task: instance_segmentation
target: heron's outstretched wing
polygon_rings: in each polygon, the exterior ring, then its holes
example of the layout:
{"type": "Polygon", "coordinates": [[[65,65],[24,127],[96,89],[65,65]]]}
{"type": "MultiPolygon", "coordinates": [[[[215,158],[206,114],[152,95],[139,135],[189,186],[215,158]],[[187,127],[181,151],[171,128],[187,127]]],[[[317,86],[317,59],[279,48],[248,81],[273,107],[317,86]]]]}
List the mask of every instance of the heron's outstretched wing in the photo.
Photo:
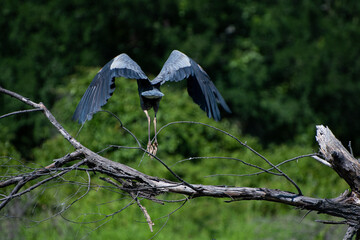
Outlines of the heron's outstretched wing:
{"type": "Polygon", "coordinates": [[[77,121],[82,124],[87,120],[91,119],[93,114],[100,110],[102,106],[104,106],[113,93],[115,88],[115,77],[123,77],[133,79],[143,79],[149,81],[147,77],[138,64],[134,61],[126,54],[120,54],[106,64],[96,75],[90,84],[78,105],[73,116],[73,120],[77,121]]]}
{"type": "Polygon", "coordinates": [[[170,55],[164,65],[159,74],[151,83],[154,85],[160,83],[161,85],[168,81],[180,81],[187,78],[187,87],[189,95],[192,97],[193,101],[199,105],[202,110],[204,110],[209,118],[213,117],[217,121],[221,120],[220,113],[218,106],[218,103],[223,107],[225,111],[231,113],[230,109],[221,95],[211,80],[207,73],[203,70],[201,66],[194,61],[183,53],[175,49],[170,55]]]}

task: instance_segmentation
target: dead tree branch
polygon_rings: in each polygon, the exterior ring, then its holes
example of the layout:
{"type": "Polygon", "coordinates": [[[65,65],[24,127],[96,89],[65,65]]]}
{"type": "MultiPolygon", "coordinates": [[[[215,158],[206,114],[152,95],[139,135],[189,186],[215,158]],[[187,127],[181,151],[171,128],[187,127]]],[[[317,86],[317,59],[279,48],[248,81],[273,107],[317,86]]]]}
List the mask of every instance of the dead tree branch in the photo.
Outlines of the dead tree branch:
{"type": "Polygon", "coordinates": [[[318,141],[320,148],[320,152],[324,160],[330,164],[333,169],[337,172],[339,176],[345,180],[358,197],[360,193],[360,164],[358,160],[354,158],[352,154],[347,151],[347,150],[341,143],[333,134],[328,127],[321,126],[317,126],[317,131],[316,140],[318,141]]]}
{"type": "MultiPolygon", "coordinates": [[[[162,160],[155,156],[152,156],[166,167],[178,180],[177,182],[148,175],[126,165],[105,158],[85,147],[69,134],[57,121],[48,109],[41,103],[36,103],[15,93],[0,87],[0,92],[15,98],[32,107],[34,111],[42,111],[46,117],[66,140],[74,147],[74,151],[55,161],[44,168],[10,177],[0,183],[0,188],[9,188],[14,185],[10,193],[0,198],[0,210],[4,208],[11,200],[29,192],[41,185],[73,170],[85,170],[98,172],[112,178],[113,180],[106,178],[115,187],[129,194],[141,209],[151,230],[153,224],[147,210],[143,207],[138,199],[140,197],[153,201],[160,202],[156,197],[164,193],[168,193],[185,195],[189,198],[210,197],[227,199],[227,202],[246,200],[261,200],[281,203],[299,208],[342,218],[349,228],[344,239],[350,239],[359,231],[360,217],[360,208],[358,196],[360,192],[360,164],[343,146],[335,137],[327,127],[317,125],[317,134],[316,138],[320,147],[320,156],[316,156],[324,163],[331,166],[337,173],[342,178],[347,182],[352,191],[334,199],[322,199],[303,196],[299,186],[273,163],[234,136],[220,129],[202,123],[192,122],[178,122],[170,123],[159,130],[157,134],[165,127],[169,125],[182,123],[193,124],[201,124],[221,132],[233,138],[267,163],[270,167],[269,169],[259,168],[265,172],[282,176],[296,187],[297,193],[275,189],[242,187],[232,187],[196,184],[187,183],[168,167],[162,160]],[[74,162],[71,167],[64,168],[64,164],[74,162]],[[35,182],[36,178],[49,176],[41,181],[35,182]]],[[[129,130],[125,129],[137,140],[138,149],[149,155],[137,139],[129,130]]],[[[4,117],[12,115],[8,114],[4,117]]]]}

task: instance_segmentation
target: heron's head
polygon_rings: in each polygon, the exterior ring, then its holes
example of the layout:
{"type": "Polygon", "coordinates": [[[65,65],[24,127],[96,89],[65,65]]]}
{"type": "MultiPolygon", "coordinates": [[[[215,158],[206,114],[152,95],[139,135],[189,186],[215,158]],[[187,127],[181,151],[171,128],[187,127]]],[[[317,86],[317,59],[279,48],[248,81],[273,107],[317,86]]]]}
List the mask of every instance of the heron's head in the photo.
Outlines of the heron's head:
{"type": "Polygon", "coordinates": [[[164,95],[161,91],[155,88],[154,89],[142,92],[141,95],[142,96],[149,99],[158,99],[163,97],[164,95]]]}

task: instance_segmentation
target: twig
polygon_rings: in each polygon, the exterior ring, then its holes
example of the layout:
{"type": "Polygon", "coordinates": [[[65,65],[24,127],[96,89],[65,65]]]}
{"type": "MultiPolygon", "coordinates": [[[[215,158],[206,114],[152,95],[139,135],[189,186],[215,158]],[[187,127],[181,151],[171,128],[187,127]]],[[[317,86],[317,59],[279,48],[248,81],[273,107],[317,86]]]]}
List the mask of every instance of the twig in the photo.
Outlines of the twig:
{"type": "MultiPolygon", "coordinates": [[[[140,208],[143,213],[146,220],[146,222],[147,222],[151,232],[153,232],[153,228],[154,224],[151,219],[151,218],[146,209],[140,202],[138,198],[138,195],[136,194],[132,191],[128,191],[128,192],[133,199],[137,204],[139,208],[140,208]]],[[[110,179],[106,178],[101,178],[105,181],[119,188],[119,189],[123,189],[123,187],[114,182],[110,179]]],[[[128,185],[123,180],[119,179],[117,180],[123,184],[124,185],[128,185]]]]}
{"type": "Polygon", "coordinates": [[[318,156],[312,156],[312,158],[313,158],[319,162],[331,168],[332,168],[331,164],[325,160],[321,158],[318,156]]]}
{"type": "Polygon", "coordinates": [[[149,240],[150,240],[156,237],[163,229],[166,225],[171,215],[178,211],[180,209],[187,203],[188,199],[186,198],[181,205],[171,212],[165,216],[163,216],[157,219],[156,220],[164,218],[167,218],[165,222],[161,227],[149,240]]]}
{"type": "MultiPolygon", "coordinates": [[[[215,174],[207,176],[206,177],[224,176],[235,176],[239,177],[250,176],[259,175],[265,173],[267,173],[272,174],[278,176],[283,176],[279,173],[272,172],[270,171],[274,169],[273,167],[266,169],[265,169],[262,171],[257,172],[249,174],[215,174]]],[[[278,167],[287,163],[290,162],[298,160],[302,158],[315,156],[316,154],[312,153],[314,154],[308,154],[299,156],[286,160],[283,161],[276,165],[276,167],[278,167]]],[[[259,167],[254,167],[257,168],[259,167]]],[[[261,169],[263,168],[258,168],[261,169]]],[[[234,160],[236,160],[235,158],[234,160]]]]}
{"type": "Polygon", "coordinates": [[[38,108],[34,109],[24,110],[21,110],[10,113],[0,116],[0,119],[10,116],[18,114],[27,113],[29,112],[42,111],[42,109],[38,108]]]}
{"type": "MultiPolygon", "coordinates": [[[[178,175],[173,171],[171,170],[169,166],[166,165],[164,161],[163,161],[159,158],[153,154],[147,151],[147,149],[143,148],[140,142],[134,134],[128,129],[123,125],[119,117],[118,117],[114,114],[113,113],[108,111],[103,111],[110,114],[118,120],[122,128],[132,136],[136,141],[138,145],[138,149],[142,151],[147,154],[153,158],[154,158],[159,162],[176,178],[187,186],[191,188],[196,191],[200,191],[202,190],[201,188],[197,189],[195,187],[188,183],[184,180],[178,175]]],[[[136,147],[135,147],[131,149],[136,149],[136,147]]]]}
{"type": "Polygon", "coordinates": [[[3,88],[0,85],[0,92],[4,93],[23,102],[28,105],[29,105],[35,108],[40,108],[41,110],[40,104],[38,104],[32,101],[27,98],[24,97],[19,94],[3,88]]]}
{"type": "MultiPolygon", "coordinates": [[[[56,169],[51,169],[57,167],[59,167],[63,165],[68,162],[79,159],[79,158],[82,154],[81,152],[77,151],[74,152],[69,154],[61,158],[57,159],[55,159],[53,163],[45,167],[40,169],[36,169],[32,172],[19,175],[10,178],[10,179],[0,182],[0,188],[3,188],[13,184],[17,183],[27,177],[27,181],[30,181],[42,176],[49,174],[50,169],[54,170],[58,170],[56,169]]],[[[72,169],[73,168],[69,169],[72,170],[72,169]]]]}
{"type": "Polygon", "coordinates": [[[184,123],[189,124],[197,124],[205,126],[216,130],[232,138],[238,142],[240,144],[248,149],[256,155],[262,159],[272,167],[275,169],[293,185],[297,190],[300,196],[301,195],[302,195],[301,189],[299,187],[293,180],[277,167],[266,158],[249,146],[241,141],[236,137],[229,133],[216,127],[203,123],[191,121],[175,121],[177,122],[172,122],[167,124],[160,128],[157,134],[158,134],[165,128],[171,125],[176,124],[180,124],[184,123]]]}
{"type": "MultiPolygon", "coordinates": [[[[136,196],[131,196],[135,199],[133,200],[136,200],[137,204],[143,213],[145,218],[147,222],[151,232],[153,232],[153,226],[155,225],[152,221],[150,215],[148,213],[146,208],[142,205],[141,204],[139,200],[136,196]]],[[[133,193],[130,194],[134,195],[133,193]]]]}
{"type": "Polygon", "coordinates": [[[322,220],[315,220],[315,222],[317,222],[325,224],[339,225],[343,224],[347,224],[347,222],[345,221],[338,221],[322,220]]]}
{"type": "Polygon", "coordinates": [[[354,156],[353,151],[351,143],[351,141],[349,141],[348,145],[350,153],[354,158],[354,156]]]}
{"type": "MultiPolygon", "coordinates": [[[[119,182],[127,185],[121,189],[130,193],[133,200],[123,208],[97,221],[91,223],[99,222],[117,214],[136,202],[142,211],[151,230],[153,224],[147,211],[140,203],[139,197],[154,200],[155,196],[165,193],[173,193],[185,195],[190,198],[205,197],[222,198],[231,199],[227,202],[246,200],[259,200],[277,202],[320,213],[343,218],[349,226],[348,230],[344,239],[351,239],[359,230],[360,214],[360,206],[357,202],[360,186],[358,175],[360,171],[360,163],[342,145],[335,137],[328,128],[317,126],[317,139],[323,159],[313,155],[319,161],[326,165],[330,163],[332,167],[351,187],[352,192],[341,197],[341,202],[339,198],[331,199],[320,199],[303,196],[299,187],[292,179],[279,169],[280,165],[301,157],[286,160],[279,164],[275,165],[266,158],[231,134],[218,128],[203,123],[187,121],[182,121],[169,123],[162,127],[156,134],[160,133],[166,127],[176,124],[196,124],[205,126],[220,132],[234,139],[268,164],[270,168],[261,170],[276,175],[283,176],[297,189],[298,194],[275,189],[261,188],[235,187],[194,184],[187,183],[174,172],[162,160],[146,151],[133,133],[124,127],[119,119],[121,125],[136,141],[140,150],[156,159],[181,182],[175,182],[147,175],[123,164],[109,160],[93,152],[82,145],[67,132],[57,121],[48,109],[41,103],[37,104],[18,94],[0,87],[0,92],[7,94],[31,106],[38,111],[42,111],[49,120],[63,137],[72,144],[76,151],[57,160],[43,169],[37,169],[30,173],[24,173],[17,176],[9,176],[10,178],[0,183],[0,187],[16,184],[8,196],[2,194],[0,210],[11,200],[35,189],[56,178],[62,179],[62,175],[77,169],[87,171],[79,166],[86,163],[92,171],[100,172],[112,177],[119,182]],[[20,191],[29,181],[44,175],[50,175],[50,177],[37,182],[24,190],[20,191]],[[77,159],[83,159],[68,168],[60,168],[62,164],[77,159]],[[274,168],[278,173],[271,172],[274,168]]],[[[90,189],[90,181],[88,181],[86,193],[69,205],[66,209],[87,194],[90,189]]],[[[87,170],[88,179],[91,177],[87,170]]],[[[246,162],[238,159],[245,164],[246,162]]],[[[11,113],[9,116],[17,113],[11,113]]]]}
{"type": "MultiPolygon", "coordinates": [[[[275,175],[282,176],[281,174],[277,173],[271,172],[271,170],[263,168],[254,164],[248,163],[243,160],[237,158],[231,157],[223,157],[214,156],[210,157],[193,157],[183,160],[176,162],[173,166],[181,162],[188,161],[196,159],[219,159],[234,160],[243,163],[244,165],[252,167],[258,169],[263,171],[261,172],[263,172],[275,175]]],[[[220,173],[219,175],[221,175],[220,173]]],[[[211,176],[213,176],[212,174],[211,176]]]]}
{"type": "Polygon", "coordinates": [[[26,183],[33,179],[33,177],[31,176],[20,181],[19,181],[17,185],[13,190],[10,195],[4,198],[0,199],[0,201],[2,201],[0,205],[0,210],[12,199],[20,196],[31,191],[45,183],[62,175],[66,174],[66,173],[71,171],[72,169],[77,167],[85,163],[86,161],[87,160],[80,161],[82,162],[77,163],[71,168],[69,170],[63,171],[39,182],[26,189],[21,192],[18,192],[26,183]]]}

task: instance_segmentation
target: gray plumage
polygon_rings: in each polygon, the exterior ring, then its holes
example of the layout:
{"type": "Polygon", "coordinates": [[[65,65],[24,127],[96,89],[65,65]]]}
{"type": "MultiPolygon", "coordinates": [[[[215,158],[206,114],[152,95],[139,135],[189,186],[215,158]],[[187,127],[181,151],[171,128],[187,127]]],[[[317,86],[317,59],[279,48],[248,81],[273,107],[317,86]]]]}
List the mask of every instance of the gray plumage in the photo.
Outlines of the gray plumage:
{"type": "Polygon", "coordinates": [[[220,93],[210,79],[207,73],[193,60],[178,50],[174,50],[170,55],[158,75],[154,80],[150,81],[138,64],[131,59],[127,54],[120,54],[105,65],[96,75],[80,101],[73,116],[73,120],[83,123],[87,120],[91,119],[93,114],[100,110],[107,102],[113,93],[115,88],[115,77],[123,77],[137,80],[140,104],[144,111],[153,108],[155,112],[155,117],[158,110],[160,100],[164,95],[160,90],[160,86],[168,81],[172,82],[176,82],[187,79],[187,89],[194,102],[198,104],[202,110],[204,110],[209,118],[213,118],[218,122],[221,118],[218,106],[219,103],[226,112],[231,113],[230,109],[223,98],[220,93]]]}

